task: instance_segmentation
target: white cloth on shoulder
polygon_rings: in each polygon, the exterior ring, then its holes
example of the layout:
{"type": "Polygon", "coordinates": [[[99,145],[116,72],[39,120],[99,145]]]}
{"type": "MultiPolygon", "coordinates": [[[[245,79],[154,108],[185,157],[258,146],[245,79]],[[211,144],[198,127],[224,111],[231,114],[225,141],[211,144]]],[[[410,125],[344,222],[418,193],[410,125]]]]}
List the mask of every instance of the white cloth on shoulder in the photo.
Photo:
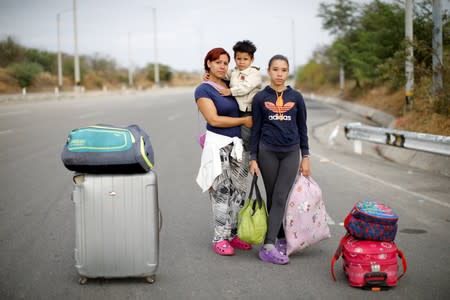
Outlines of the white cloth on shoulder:
{"type": "Polygon", "coordinates": [[[222,173],[222,165],[220,157],[220,149],[232,143],[233,145],[231,156],[240,162],[242,161],[243,147],[242,139],[238,137],[230,137],[212,132],[207,130],[204,147],[202,153],[200,166],[196,181],[201,188],[203,192],[207,191],[212,185],[216,177],[222,173]]]}

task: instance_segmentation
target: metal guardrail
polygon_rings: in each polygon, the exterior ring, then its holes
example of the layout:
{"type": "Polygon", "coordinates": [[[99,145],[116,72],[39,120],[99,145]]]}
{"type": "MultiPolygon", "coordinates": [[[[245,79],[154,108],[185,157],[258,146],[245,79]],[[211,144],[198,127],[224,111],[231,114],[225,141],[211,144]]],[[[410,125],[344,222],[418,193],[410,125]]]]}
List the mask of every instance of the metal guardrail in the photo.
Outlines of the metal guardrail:
{"type": "Polygon", "coordinates": [[[383,144],[408,149],[443,155],[450,156],[450,136],[443,136],[428,134],[396,130],[386,128],[370,126],[359,123],[350,123],[345,126],[345,134],[347,139],[362,140],[374,143],[383,144]]]}

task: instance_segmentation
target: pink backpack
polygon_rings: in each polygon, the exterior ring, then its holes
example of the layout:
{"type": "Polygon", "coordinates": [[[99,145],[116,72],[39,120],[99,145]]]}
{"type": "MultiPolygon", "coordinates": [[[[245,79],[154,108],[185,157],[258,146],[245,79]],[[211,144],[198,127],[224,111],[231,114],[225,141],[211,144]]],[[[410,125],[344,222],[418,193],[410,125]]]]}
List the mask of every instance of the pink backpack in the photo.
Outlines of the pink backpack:
{"type": "Polygon", "coordinates": [[[328,216],[326,212],[324,203],[322,199],[322,193],[320,187],[311,177],[298,176],[291,190],[287,201],[283,223],[287,242],[287,256],[330,237],[330,231],[328,225],[328,216]]]}
{"type": "Polygon", "coordinates": [[[362,287],[367,289],[378,290],[396,286],[399,279],[405,274],[407,267],[406,260],[402,251],[398,248],[394,242],[388,242],[364,240],[360,240],[356,239],[347,233],[342,239],[331,263],[331,275],[336,282],[334,270],[334,264],[342,254],[343,260],[343,266],[344,272],[348,280],[349,285],[356,287],[362,287]],[[401,258],[403,267],[403,273],[398,277],[398,260],[397,256],[401,258]]]}

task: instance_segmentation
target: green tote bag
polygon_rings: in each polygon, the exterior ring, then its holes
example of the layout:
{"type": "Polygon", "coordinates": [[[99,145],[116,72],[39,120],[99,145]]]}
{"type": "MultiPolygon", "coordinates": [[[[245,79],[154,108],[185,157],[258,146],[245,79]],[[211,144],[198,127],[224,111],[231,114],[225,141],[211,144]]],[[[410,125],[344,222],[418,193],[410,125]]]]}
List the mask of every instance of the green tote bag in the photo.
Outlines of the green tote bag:
{"type": "Polygon", "coordinates": [[[267,230],[268,218],[266,204],[262,199],[260,191],[257,182],[258,177],[255,174],[250,189],[249,197],[244,206],[239,212],[238,221],[238,235],[240,239],[246,242],[253,244],[261,244],[264,240],[267,230]],[[253,190],[257,191],[256,192],[256,198],[253,198],[253,190]]]}

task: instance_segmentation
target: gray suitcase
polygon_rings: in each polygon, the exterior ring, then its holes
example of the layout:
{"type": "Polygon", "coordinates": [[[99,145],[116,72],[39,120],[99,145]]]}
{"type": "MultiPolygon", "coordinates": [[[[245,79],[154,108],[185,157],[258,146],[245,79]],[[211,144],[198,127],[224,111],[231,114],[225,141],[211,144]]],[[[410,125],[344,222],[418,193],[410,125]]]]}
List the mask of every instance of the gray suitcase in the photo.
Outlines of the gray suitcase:
{"type": "Polygon", "coordinates": [[[158,205],[157,180],[156,173],[151,171],[144,174],[120,175],[102,175],[82,174],[74,177],[75,185],[72,196],[75,206],[76,230],[76,243],[75,254],[76,268],[80,276],[79,284],[85,284],[88,278],[144,277],[149,284],[154,282],[159,259],[159,233],[162,223],[161,216],[158,205]]]}

